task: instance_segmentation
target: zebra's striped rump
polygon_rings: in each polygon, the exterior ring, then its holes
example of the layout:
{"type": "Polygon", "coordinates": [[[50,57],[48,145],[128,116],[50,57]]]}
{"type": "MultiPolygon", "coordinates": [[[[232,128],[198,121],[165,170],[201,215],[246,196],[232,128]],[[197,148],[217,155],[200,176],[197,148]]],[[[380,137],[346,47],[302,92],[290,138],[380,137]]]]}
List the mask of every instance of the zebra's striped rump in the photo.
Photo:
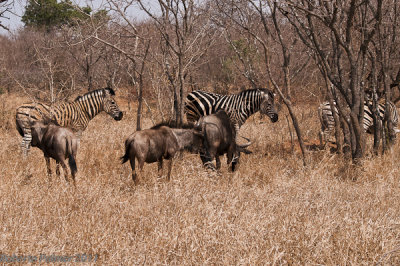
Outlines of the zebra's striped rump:
{"type": "MultiPolygon", "coordinates": [[[[335,128],[335,123],[331,107],[329,102],[324,102],[319,106],[318,113],[320,119],[321,125],[321,130],[320,134],[325,137],[331,137],[333,132],[335,128]]],[[[374,132],[373,113],[370,107],[372,107],[372,102],[364,101],[364,107],[363,128],[364,132],[371,134],[374,132]]],[[[389,102],[389,108],[388,110],[390,118],[393,123],[394,130],[397,134],[400,131],[397,129],[398,121],[398,114],[397,109],[393,102],[389,102]]],[[[380,102],[377,107],[378,109],[378,114],[380,119],[383,120],[385,116],[385,102],[380,102]]],[[[336,107],[336,103],[334,101],[334,112],[339,113],[336,107]]]]}

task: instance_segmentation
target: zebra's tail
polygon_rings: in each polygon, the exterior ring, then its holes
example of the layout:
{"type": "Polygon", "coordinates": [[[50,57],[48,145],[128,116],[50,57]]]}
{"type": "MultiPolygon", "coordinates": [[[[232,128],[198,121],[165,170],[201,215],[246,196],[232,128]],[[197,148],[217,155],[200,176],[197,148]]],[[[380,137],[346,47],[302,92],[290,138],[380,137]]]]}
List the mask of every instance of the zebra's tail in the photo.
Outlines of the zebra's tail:
{"type": "Polygon", "coordinates": [[[125,142],[125,154],[121,157],[119,158],[122,160],[122,164],[126,163],[129,160],[130,156],[129,157],[131,146],[131,140],[130,142],[128,138],[125,142]]]}

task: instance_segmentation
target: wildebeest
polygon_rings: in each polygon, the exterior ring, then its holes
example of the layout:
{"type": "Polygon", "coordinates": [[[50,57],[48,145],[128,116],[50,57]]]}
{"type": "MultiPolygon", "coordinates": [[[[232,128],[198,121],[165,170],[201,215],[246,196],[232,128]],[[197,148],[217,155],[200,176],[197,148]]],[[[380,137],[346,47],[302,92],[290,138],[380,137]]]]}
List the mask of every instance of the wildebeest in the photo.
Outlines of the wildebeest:
{"type": "Polygon", "coordinates": [[[46,124],[40,121],[31,123],[32,141],[32,146],[37,147],[43,151],[46,162],[48,174],[51,175],[50,158],[53,158],[57,162],[56,173],[58,177],[60,173],[59,168],[60,163],[63,168],[66,181],[68,182],[68,170],[65,162],[67,158],[71,173],[74,185],[75,185],[75,176],[77,171],[76,158],[79,140],[71,130],[67,128],[61,127],[51,123],[46,124]]]}
{"type": "Polygon", "coordinates": [[[220,110],[215,113],[210,115],[201,117],[195,125],[198,132],[202,137],[203,141],[203,151],[199,154],[204,165],[213,169],[216,169],[212,164],[213,159],[216,158],[216,168],[219,169],[221,165],[219,156],[227,154],[227,162],[231,167],[232,171],[235,171],[236,165],[238,162],[241,152],[248,153],[252,153],[245,148],[251,144],[239,145],[236,142],[235,129],[227,114],[224,110],[220,110]]]}
{"type": "Polygon", "coordinates": [[[138,183],[139,178],[137,176],[135,165],[135,158],[137,159],[139,166],[139,170],[141,173],[145,162],[150,163],[158,162],[158,167],[159,177],[161,174],[164,159],[169,160],[167,179],[169,181],[172,167],[173,159],[176,153],[185,149],[193,152],[197,152],[202,142],[201,137],[195,134],[195,130],[192,128],[172,128],[163,124],[160,124],[148,129],[137,131],[130,135],[125,141],[125,153],[121,158],[123,164],[129,160],[130,160],[132,171],[132,178],[135,183],[138,183]]]}

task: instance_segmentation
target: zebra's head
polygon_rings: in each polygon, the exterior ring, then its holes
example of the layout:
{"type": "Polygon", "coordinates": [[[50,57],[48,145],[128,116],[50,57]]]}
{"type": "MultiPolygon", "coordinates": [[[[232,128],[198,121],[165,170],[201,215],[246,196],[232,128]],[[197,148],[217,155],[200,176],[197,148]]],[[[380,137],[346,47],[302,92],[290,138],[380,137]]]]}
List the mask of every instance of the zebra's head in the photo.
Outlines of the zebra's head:
{"type": "Polygon", "coordinates": [[[278,114],[276,110],[275,109],[274,102],[274,98],[275,94],[273,92],[266,89],[263,89],[261,90],[262,94],[262,101],[260,107],[260,113],[263,115],[267,115],[271,120],[274,123],[278,121],[278,114]]]}
{"type": "Polygon", "coordinates": [[[122,119],[123,115],[123,114],[120,110],[114,98],[115,94],[114,90],[111,88],[105,88],[104,91],[104,111],[116,120],[118,121],[122,119]]]}

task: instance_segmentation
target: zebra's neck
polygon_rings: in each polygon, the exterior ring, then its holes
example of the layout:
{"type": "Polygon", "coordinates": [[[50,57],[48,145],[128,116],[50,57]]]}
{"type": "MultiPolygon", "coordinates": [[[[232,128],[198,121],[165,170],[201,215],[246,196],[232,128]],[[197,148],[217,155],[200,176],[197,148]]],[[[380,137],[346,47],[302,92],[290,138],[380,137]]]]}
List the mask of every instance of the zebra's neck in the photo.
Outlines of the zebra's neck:
{"type": "Polygon", "coordinates": [[[98,114],[102,111],[103,111],[103,106],[102,104],[98,106],[93,103],[94,102],[86,101],[81,101],[75,103],[77,107],[78,108],[83,111],[81,112],[86,115],[89,120],[91,120],[98,114]]]}

